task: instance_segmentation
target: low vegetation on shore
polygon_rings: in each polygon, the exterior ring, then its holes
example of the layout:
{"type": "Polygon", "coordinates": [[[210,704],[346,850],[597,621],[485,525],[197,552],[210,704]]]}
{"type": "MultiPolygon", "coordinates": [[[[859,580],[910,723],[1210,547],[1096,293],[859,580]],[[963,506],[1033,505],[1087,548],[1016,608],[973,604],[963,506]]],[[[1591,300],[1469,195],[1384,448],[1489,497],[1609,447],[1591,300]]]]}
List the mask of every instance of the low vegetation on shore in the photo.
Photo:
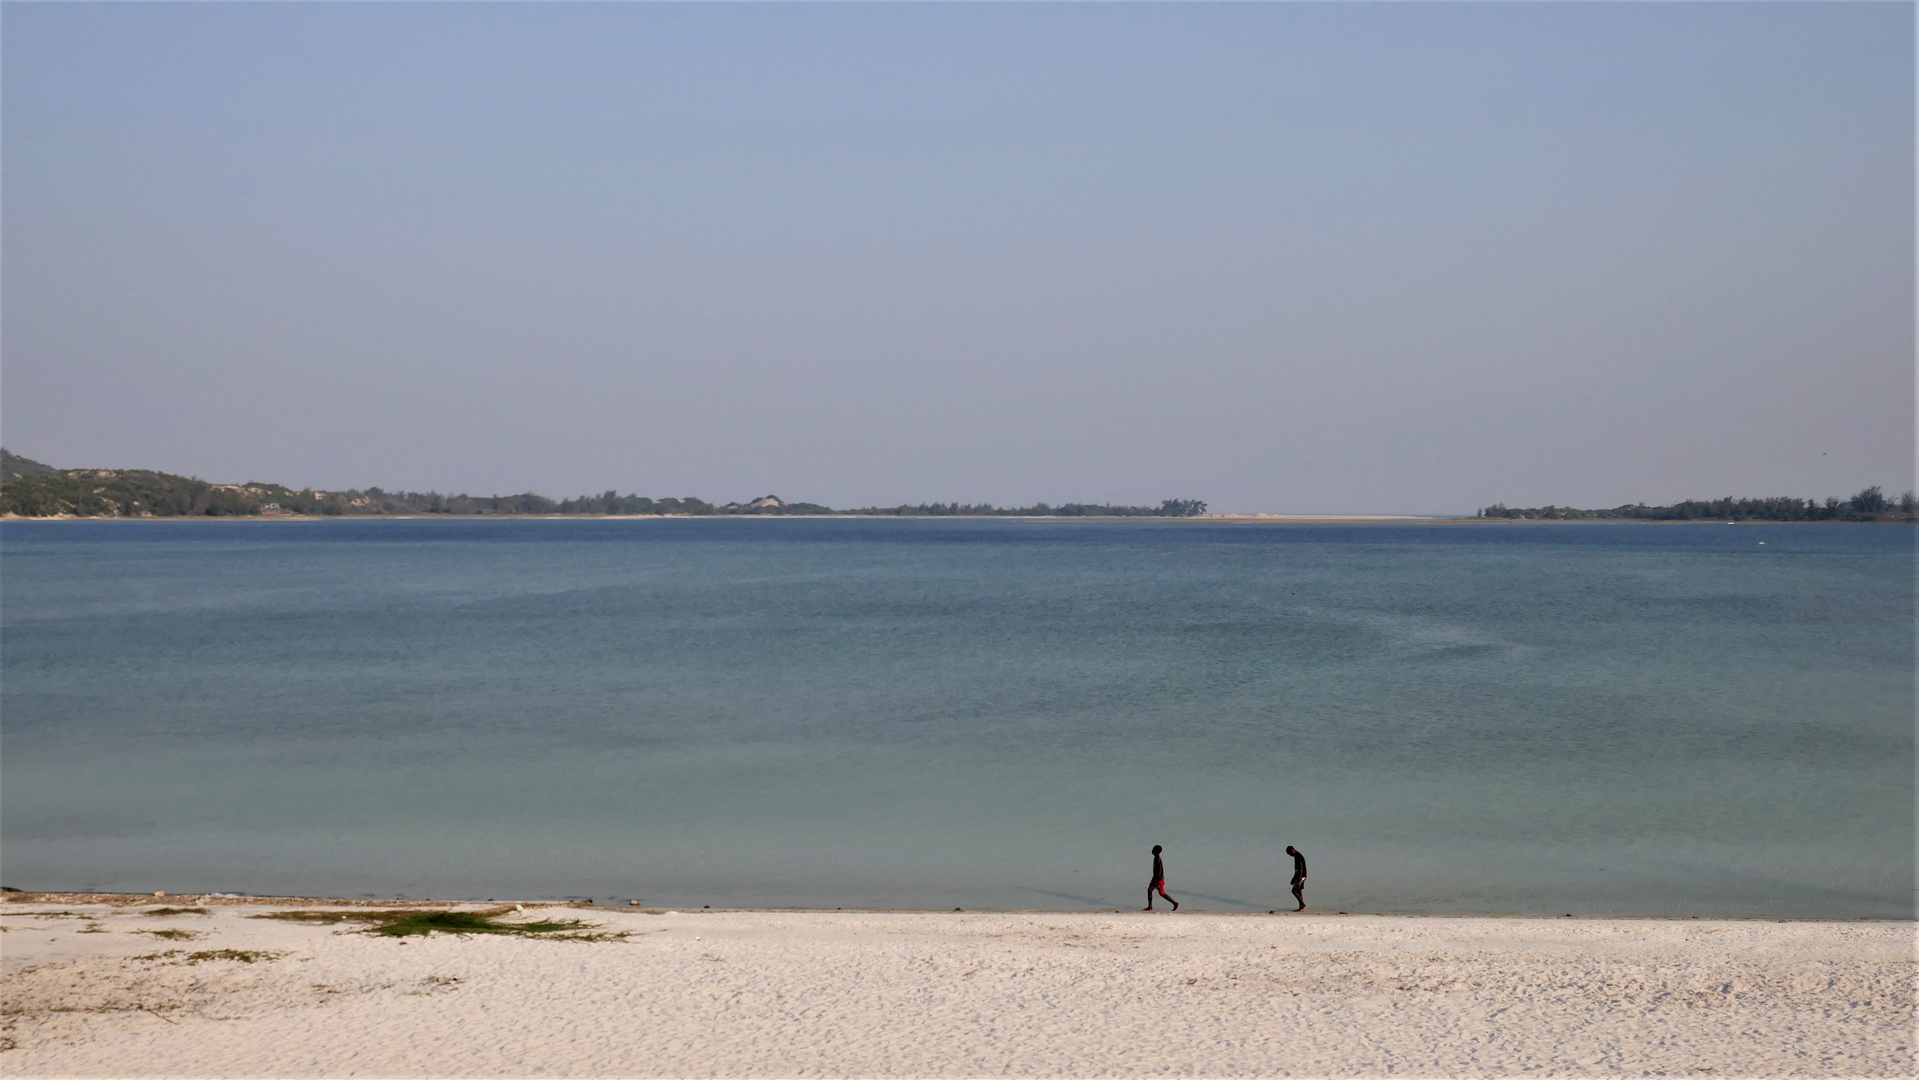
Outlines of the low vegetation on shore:
{"type": "Polygon", "coordinates": [[[499,920],[512,908],[500,908],[486,911],[454,910],[374,910],[370,909],[277,911],[253,916],[253,918],[330,925],[349,922],[366,924],[366,934],[389,937],[425,936],[433,933],[514,935],[559,940],[617,940],[630,936],[625,932],[610,934],[595,932],[595,925],[578,919],[511,922],[499,920]]]}
{"type": "Polygon", "coordinates": [[[1917,502],[1911,490],[1896,499],[1888,498],[1877,485],[1859,491],[1849,499],[1827,498],[1822,501],[1790,497],[1689,500],[1667,506],[1625,505],[1607,509],[1590,510],[1548,505],[1534,508],[1510,508],[1500,503],[1480,509],[1476,516],[1483,519],[1539,520],[1768,521],[1914,522],[1917,502]]]}
{"type": "Polygon", "coordinates": [[[533,493],[499,496],[386,491],[378,487],[340,491],[293,489],[274,483],[219,484],[151,470],[59,469],[0,450],[0,515],[29,517],[409,516],[414,515],[481,516],[565,515],[570,516],[788,516],[795,515],[914,516],[1192,517],[1206,513],[1204,501],[1168,498],[1155,507],[1081,503],[1005,508],[984,504],[936,503],[839,511],[817,503],[789,502],[770,495],[745,503],[713,504],[696,497],[654,498],[614,492],[557,500],[533,493]]]}

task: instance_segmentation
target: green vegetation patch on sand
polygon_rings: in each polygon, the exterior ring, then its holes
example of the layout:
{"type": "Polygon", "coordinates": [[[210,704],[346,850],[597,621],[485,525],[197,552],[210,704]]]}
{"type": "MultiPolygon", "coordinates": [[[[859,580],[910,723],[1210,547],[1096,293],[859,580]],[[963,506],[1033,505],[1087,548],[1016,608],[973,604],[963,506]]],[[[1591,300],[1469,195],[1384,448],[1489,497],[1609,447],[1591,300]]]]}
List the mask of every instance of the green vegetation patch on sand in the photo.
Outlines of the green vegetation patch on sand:
{"type": "Polygon", "coordinates": [[[210,914],[207,909],[200,907],[160,907],[141,912],[142,915],[151,916],[204,915],[210,914]]]}
{"type": "Polygon", "coordinates": [[[545,920],[525,922],[502,922],[497,917],[513,909],[500,908],[484,911],[440,910],[404,910],[284,911],[252,916],[258,918],[332,925],[347,922],[371,923],[364,932],[379,936],[398,937],[426,935],[436,932],[458,934],[502,934],[558,940],[592,941],[625,939],[629,933],[594,933],[595,925],[579,920],[545,920]]]}

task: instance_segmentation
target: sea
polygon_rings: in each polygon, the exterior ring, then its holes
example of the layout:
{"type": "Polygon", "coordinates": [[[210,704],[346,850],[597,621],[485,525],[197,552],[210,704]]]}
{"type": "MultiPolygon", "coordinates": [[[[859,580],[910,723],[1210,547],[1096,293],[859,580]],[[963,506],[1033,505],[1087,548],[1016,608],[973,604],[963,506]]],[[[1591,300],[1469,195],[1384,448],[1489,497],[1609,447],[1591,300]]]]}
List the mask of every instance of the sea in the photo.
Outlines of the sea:
{"type": "Polygon", "coordinates": [[[445,899],[582,899],[653,906],[1070,910],[1142,908],[1155,844],[1164,846],[1169,892],[1191,910],[1262,914],[1291,907],[1289,843],[1308,859],[1307,903],[1324,911],[1912,918],[1915,914],[1915,530],[1906,526],[1819,524],[1314,524],[976,519],[467,519],[447,520],[5,522],[0,525],[0,881],[18,889],[445,899]]]}

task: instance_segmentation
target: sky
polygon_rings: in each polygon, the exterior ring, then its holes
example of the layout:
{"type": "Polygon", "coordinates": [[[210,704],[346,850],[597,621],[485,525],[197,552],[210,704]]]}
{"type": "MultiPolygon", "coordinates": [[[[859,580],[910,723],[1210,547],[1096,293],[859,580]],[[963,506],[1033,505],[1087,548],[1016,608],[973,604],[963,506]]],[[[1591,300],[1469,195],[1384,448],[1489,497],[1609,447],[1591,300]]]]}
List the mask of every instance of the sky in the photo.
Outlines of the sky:
{"type": "Polygon", "coordinates": [[[1484,504],[1605,506],[1726,495],[1844,496],[1868,484],[1906,491],[1914,474],[1914,8],[1911,4],[552,5],[7,5],[0,9],[0,441],[54,466],[147,467],[227,482],[497,493],[693,495],[720,502],[772,494],[844,507],[927,501],[1207,501],[1216,512],[1467,513],[1484,504]]]}

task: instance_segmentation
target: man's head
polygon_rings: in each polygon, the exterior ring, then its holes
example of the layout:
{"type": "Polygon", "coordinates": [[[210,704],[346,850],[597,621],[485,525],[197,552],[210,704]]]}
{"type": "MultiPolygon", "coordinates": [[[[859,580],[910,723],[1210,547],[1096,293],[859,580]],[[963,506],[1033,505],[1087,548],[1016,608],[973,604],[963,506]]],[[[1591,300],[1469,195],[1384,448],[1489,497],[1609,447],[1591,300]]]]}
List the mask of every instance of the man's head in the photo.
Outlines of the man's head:
{"type": "Polygon", "coordinates": [[[1152,849],[1152,854],[1156,855],[1160,855],[1162,851],[1162,847],[1159,845],[1154,845],[1152,849]]]}
{"type": "Polygon", "coordinates": [[[1297,855],[1298,853],[1294,847],[1289,844],[1285,849],[1286,853],[1290,855],[1297,855]]]}

